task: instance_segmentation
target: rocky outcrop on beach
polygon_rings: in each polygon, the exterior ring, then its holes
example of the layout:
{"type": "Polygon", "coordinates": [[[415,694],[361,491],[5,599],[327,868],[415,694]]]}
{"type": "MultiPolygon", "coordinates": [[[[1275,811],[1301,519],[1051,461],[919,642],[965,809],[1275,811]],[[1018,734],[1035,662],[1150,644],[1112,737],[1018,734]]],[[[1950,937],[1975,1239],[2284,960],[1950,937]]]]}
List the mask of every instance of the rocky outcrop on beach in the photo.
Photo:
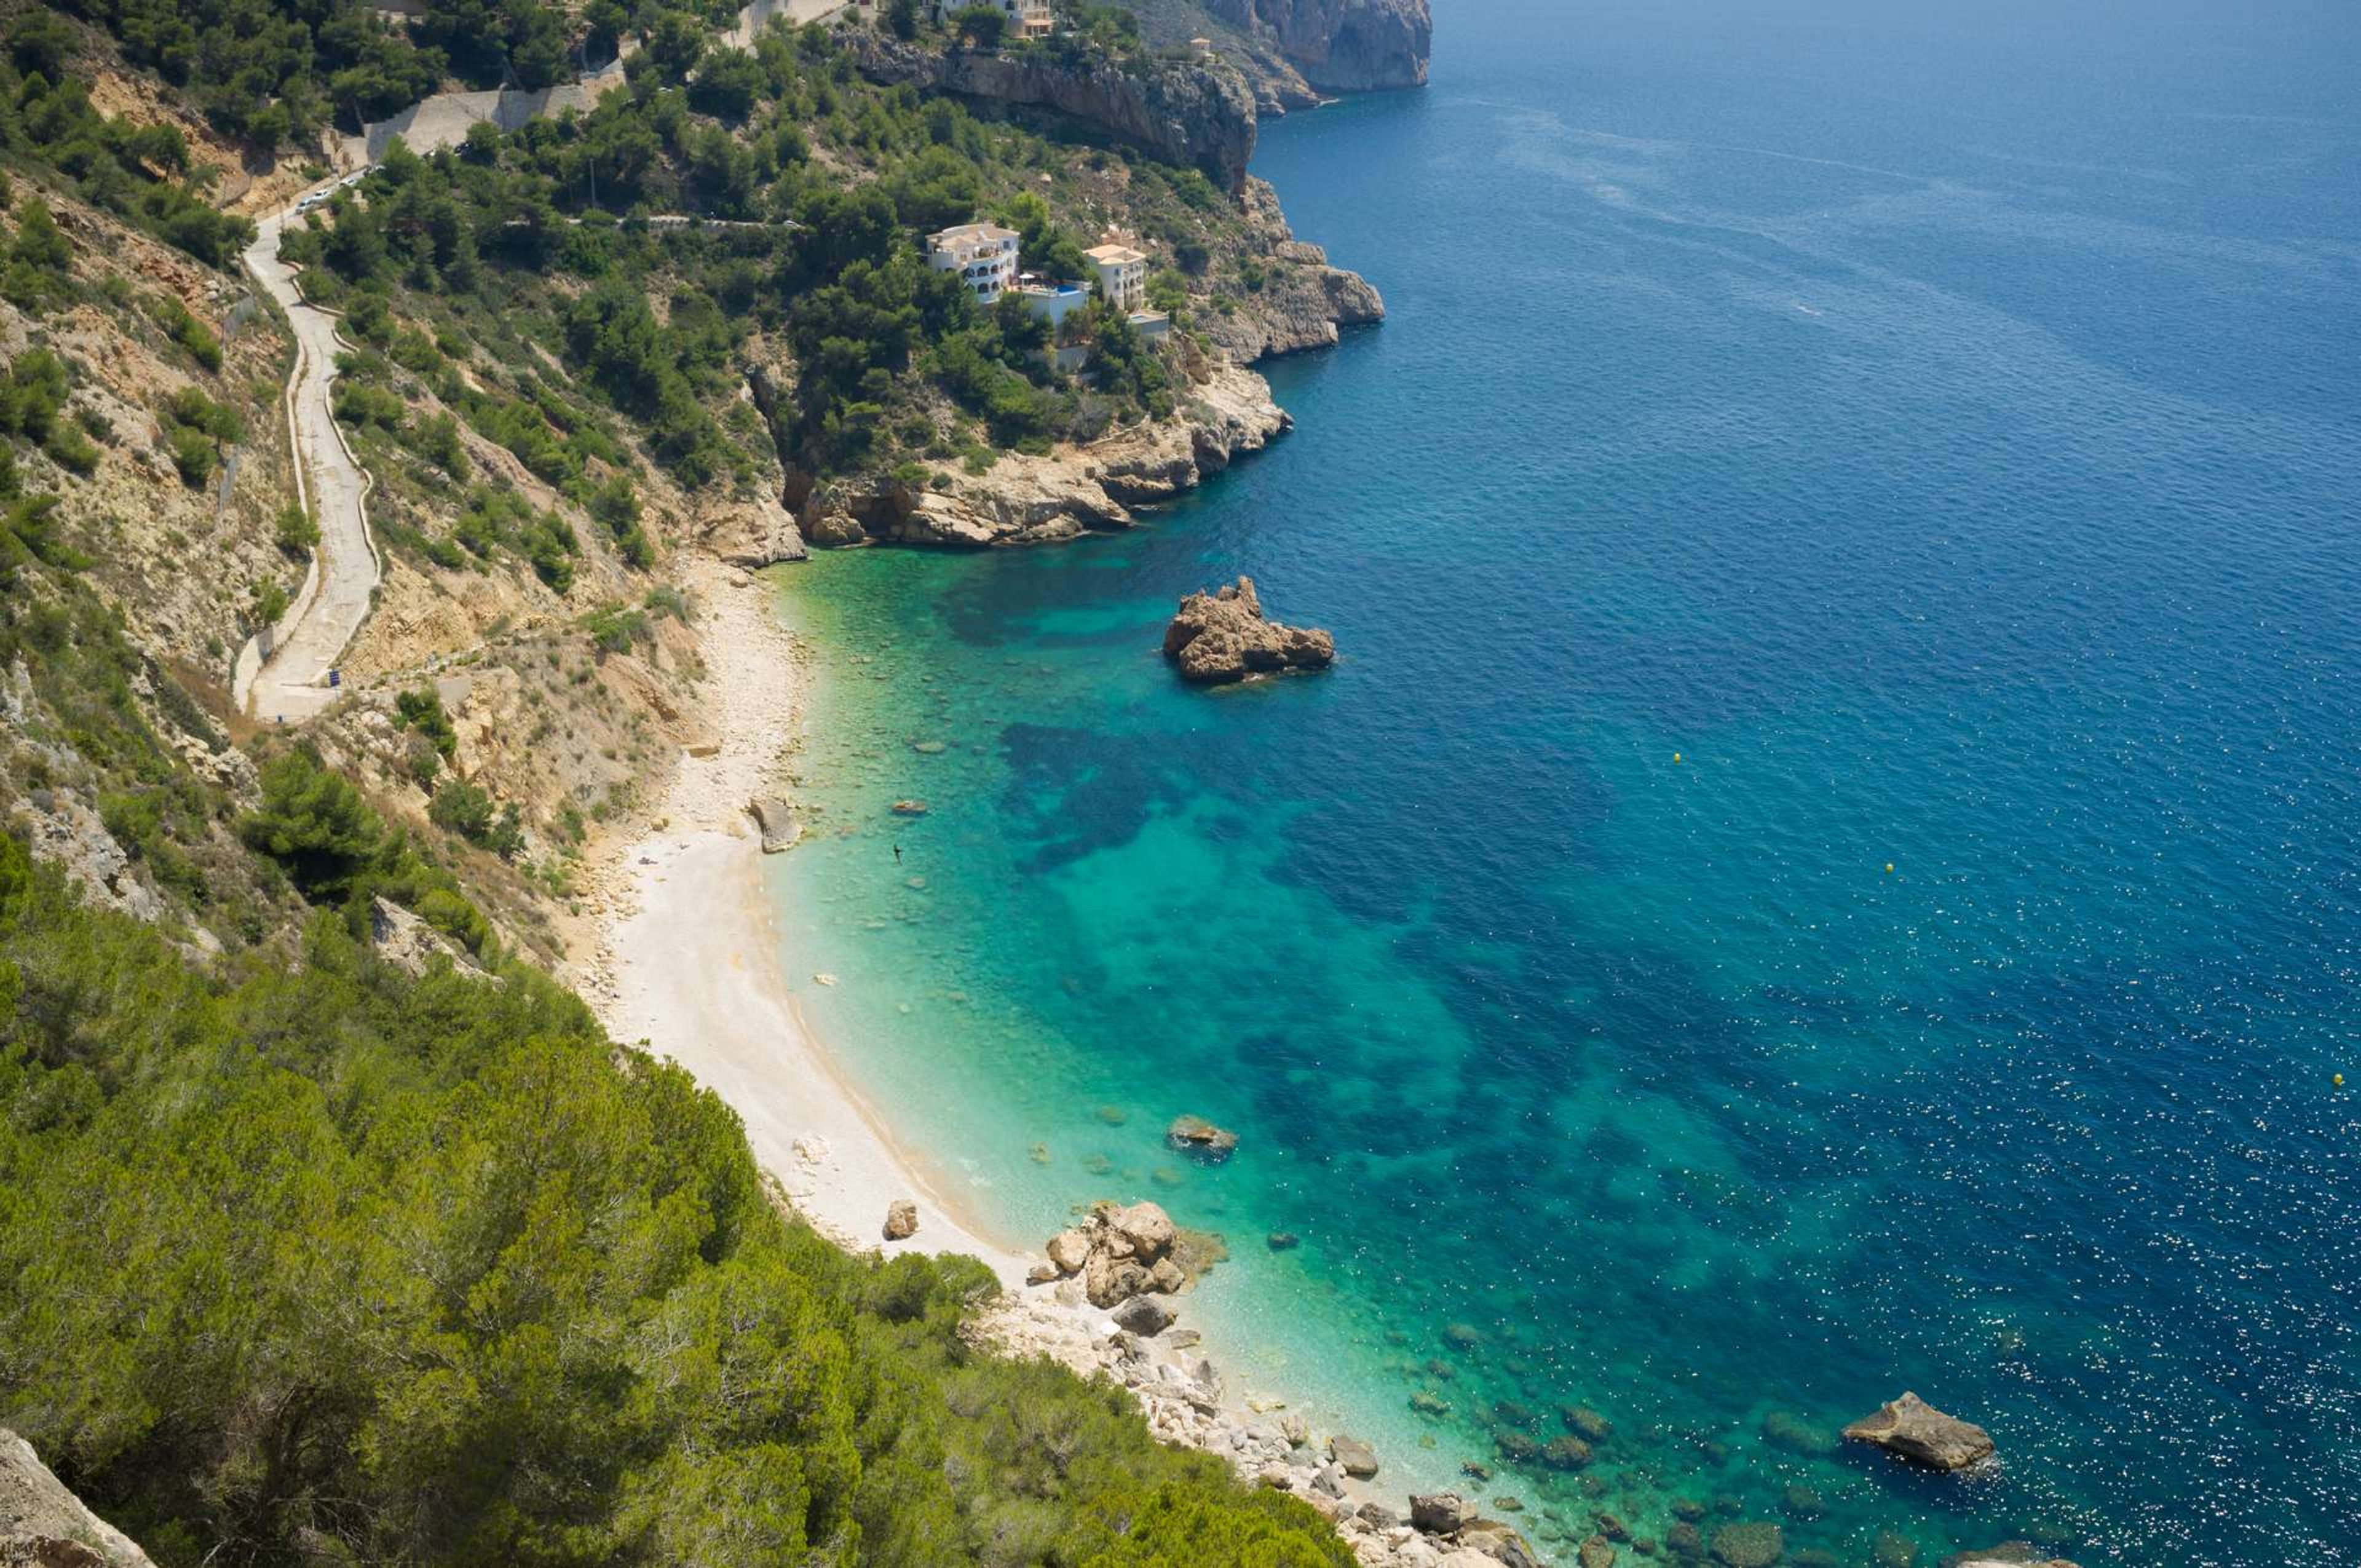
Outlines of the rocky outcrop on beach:
{"type": "Polygon", "coordinates": [[[1259,674],[1325,668],[1334,661],[1334,638],[1324,630],[1289,627],[1265,619],[1252,579],[1243,576],[1215,592],[1194,594],[1184,599],[1166,632],[1162,652],[1176,663],[1183,679],[1201,685],[1232,684],[1259,674]]]}
{"type": "Polygon", "coordinates": [[[1191,388],[1171,421],[1148,421],[1110,433],[1089,445],[1062,447],[1045,456],[1005,454],[982,476],[947,477],[948,488],[911,488],[889,482],[853,480],[817,485],[806,499],[804,531],[814,543],[830,546],[873,543],[973,548],[1065,541],[1092,531],[1124,529],[1137,521],[1133,509],[1171,499],[1292,427],[1260,377],[1236,366],[1206,367],[1205,378],[1191,388]]]}
{"type": "Polygon", "coordinates": [[[1991,1457],[1995,1443],[1982,1428],[1938,1410],[1906,1390],[1900,1398],[1842,1430],[1845,1439],[1873,1444],[1900,1458],[1921,1466],[1945,1472],[1960,1470],[1991,1457]]]}
{"type": "Polygon", "coordinates": [[[151,1561],[138,1546],[93,1513],[47,1468],[30,1444],[13,1431],[0,1427],[0,1568],[151,1568],[151,1561]]]}
{"type": "Polygon", "coordinates": [[[1084,1298],[1094,1307],[1111,1309],[1150,1291],[1172,1295],[1189,1283],[1189,1274],[1174,1253],[1179,1233],[1164,1210],[1156,1203],[1144,1201],[1126,1207],[1105,1202],[1095,1204],[1084,1223],[1052,1236],[1047,1246],[1048,1263],[1034,1282],[1044,1284],[1069,1278],[1080,1280],[1084,1298]]]}
{"type": "Polygon", "coordinates": [[[884,1237],[890,1241],[906,1239],[915,1234],[918,1227],[918,1216],[915,1203],[907,1200],[895,1200],[889,1204],[883,1229],[884,1237]]]}
{"type": "Polygon", "coordinates": [[[786,801],[774,796],[764,796],[750,801],[748,810],[758,828],[762,852],[765,854],[782,853],[799,842],[802,835],[801,822],[786,801]]]}
{"type": "Polygon", "coordinates": [[[1257,131],[1255,94],[1236,69],[1215,60],[1117,62],[1103,56],[1034,49],[1007,53],[952,48],[945,49],[902,42],[874,30],[856,27],[841,34],[856,69],[871,82],[1050,111],[1103,129],[1170,163],[1196,166],[1233,195],[1242,191],[1257,131]]]}
{"type": "Polygon", "coordinates": [[[1421,86],[1427,82],[1433,24],[1428,0],[1204,0],[1210,12],[1252,37],[1270,39],[1313,86],[1326,91],[1344,92],[1421,86]]]}

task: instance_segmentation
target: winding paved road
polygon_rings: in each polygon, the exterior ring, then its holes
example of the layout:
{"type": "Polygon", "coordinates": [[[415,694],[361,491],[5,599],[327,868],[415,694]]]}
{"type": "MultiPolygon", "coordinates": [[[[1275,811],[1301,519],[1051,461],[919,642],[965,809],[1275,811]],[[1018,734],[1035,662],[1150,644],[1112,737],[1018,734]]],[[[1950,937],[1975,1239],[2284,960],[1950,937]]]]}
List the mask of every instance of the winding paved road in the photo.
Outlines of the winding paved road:
{"type": "Polygon", "coordinates": [[[325,708],[337,694],[327,685],[329,674],[368,613],[381,566],[369,532],[363,500],[369,483],[345,444],[331,411],[330,388],[340,347],[334,317],[305,303],[294,285],[294,271],[278,258],[280,233],[292,214],[292,206],[258,221],[256,239],[244,254],[245,267],[284,311],[296,338],[296,363],[286,392],[299,487],[318,524],[321,541],[302,590],[278,626],[241,649],[232,689],[238,708],[265,722],[300,723],[325,708]]]}

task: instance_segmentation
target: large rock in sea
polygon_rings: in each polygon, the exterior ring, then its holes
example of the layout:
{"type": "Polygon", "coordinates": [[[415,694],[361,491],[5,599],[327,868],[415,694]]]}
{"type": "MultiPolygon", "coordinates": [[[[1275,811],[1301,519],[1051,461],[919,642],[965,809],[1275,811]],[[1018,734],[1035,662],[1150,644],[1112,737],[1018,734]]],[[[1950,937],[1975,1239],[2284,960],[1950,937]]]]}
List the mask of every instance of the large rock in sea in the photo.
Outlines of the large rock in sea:
{"type": "Polygon", "coordinates": [[[1166,634],[1162,649],[1185,679],[1196,684],[1221,685],[1282,671],[1323,669],[1334,662],[1334,638],[1323,630],[1292,628],[1265,620],[1252,579],[1243,576],[1214,592],[1192,594],[1183,600],[1166,634]]]}
{"type": "Polygon", "coordinates": [[[1941,1568],[2077,1568],[2075,1563],[2061,1558],[2046,1558],[2028,1541],[2009,1541],[1992,1548],[1948,1556],[1942,1560],[1941,1568]]]}
{"type": "Polygon", "coordinates": [[[1371,1479],[1378,1474],[1379,1464],[1374,1451],[1368,1444],[1350,1436],[1337,1435],[1331,1438],[1329,1447],[1331,1457],[1345,1475],[1357,1479],[1371,1479]]]}
{"type": "Polygon", "coordinates": [[[1175,1119],[1169,1127],[1166,1137],[1168,1146],[1178,1151],[1214,1163],[1224,1160],[1236,1149],[1238,1139],[1235,1134],[1194,1115],[1184,1114],[1175,1119]]]}
{"type": "Polygon", "coordinates": [[[1842,1430],[1845,1439],[1871,1443],[1911,1463],[1940,1471],[1956,1471],[1979,1463],[1994,1453],[1994,1442],[1982,1428],[1934,1409],[1907,1390],[1898,1398],[1842,1430]]]}

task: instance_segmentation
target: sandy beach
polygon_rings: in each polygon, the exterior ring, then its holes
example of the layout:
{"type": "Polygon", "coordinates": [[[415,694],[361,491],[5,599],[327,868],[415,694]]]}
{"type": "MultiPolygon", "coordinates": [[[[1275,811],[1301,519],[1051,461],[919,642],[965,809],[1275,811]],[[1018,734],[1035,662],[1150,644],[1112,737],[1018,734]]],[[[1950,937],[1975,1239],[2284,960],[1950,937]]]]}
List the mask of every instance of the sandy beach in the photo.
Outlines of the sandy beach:
{"type": "Polygon", "coordinates": [[[775,919],[763,886],[761,844],[747,807],[754,798],[775,794],[795,748],[809,663],[807,652],[777,620],[763,580],[708,562],[692,579],[711,739],[682,756],[652,817],[654,827],[602,867],[580,982],[612,1036],[677,1061],[739,1112],[755,1156],[808,1222],[846,1247],[973,1254],[1016,1289],[1032,1260],[981,1234],[926,1180],[815,1042],[783,978],[775,919]],[[917,1203],[920,1227],[909,1239],[888,1242],[883,1233],[888,1205],[902,1199],[917,1203]]]}

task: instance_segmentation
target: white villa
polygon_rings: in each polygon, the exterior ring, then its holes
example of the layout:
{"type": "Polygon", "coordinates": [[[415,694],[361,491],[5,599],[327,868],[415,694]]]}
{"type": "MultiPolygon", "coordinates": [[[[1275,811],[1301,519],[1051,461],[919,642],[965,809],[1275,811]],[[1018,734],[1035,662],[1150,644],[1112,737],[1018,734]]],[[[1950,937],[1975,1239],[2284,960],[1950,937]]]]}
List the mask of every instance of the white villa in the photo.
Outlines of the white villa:
{"type": "Polygon", "coordinates": [[[1087,303],[1092,292],[1089,286],[1082,283],[1040,278],[1031,274],[1024,274],[1013,290],[1035,314],[1046,320],[1054,331],[1071,314],[1087,303]]]}
{"type": "Polygon", "coordinates": [[[1118,308],[1129,313],[1143,308],[1146,297],[1145,269],[1148,258],[1139,251],[1116,243],[1107,243],[1084,253],[1094,269],[1099,291],[1118,308]]]}
{"type": "Polygon", "coordinates": [[[1004,291],[1016,282],[1020,237],[1015,231],[986,223],[972,223],[952,227],[928,236],[928,262],[937,270],[961,273],[981,304],[995,303],[1004,291]]]}
{"type": "MultiPolygon", "coordinates": [[[[983,0],[987,4],[994,4],[1006,14],[1011,34],[1023,38],[1047,38],[1054,32],[1054,23],[1049,0],[983,0]]],[[[976,0],[935,0],[935,16],[939,23],[976,0]]]]}

